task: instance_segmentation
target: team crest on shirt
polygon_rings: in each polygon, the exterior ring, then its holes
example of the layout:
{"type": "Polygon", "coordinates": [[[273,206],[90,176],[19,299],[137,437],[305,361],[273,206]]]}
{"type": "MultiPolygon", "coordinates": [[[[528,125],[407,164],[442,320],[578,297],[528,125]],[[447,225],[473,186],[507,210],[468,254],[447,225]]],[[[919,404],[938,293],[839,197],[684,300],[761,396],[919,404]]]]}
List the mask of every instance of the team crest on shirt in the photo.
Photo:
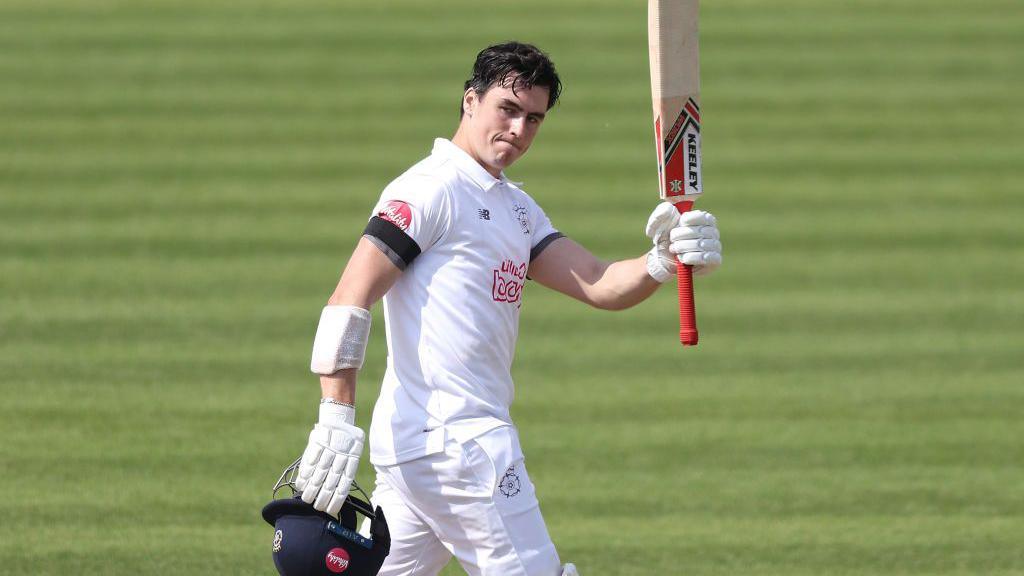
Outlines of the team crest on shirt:
{"type": "Polygon", "coordinates": [[[404,231],[408,229],[412,221],[412,214],[410,206],[405,201],[395,200],[390,200],[377,215],[377,216],[393,224],[404,231]]]}
{"type": "Polygon", "coordinates": [[[513,464],[506,470],[504,475],[499,483],[499,490],[506,498],[510,498],[520,493],[521,489],[521,480],[515,470],[515,465],[513,464]]]}
{"type": "Polygon", "coordinates": [[[528,208],[517,203],[513,203],[513,211],[519,223],[524,234],[529,235],[530,233],[530,225],[528,215],[528,208]]]}
{"type": "Polygon", "coordinates": [[[521,305],[522,291],[526,276],[527,267],[526,263],[516,264],[511,258],[503,261],[500,267],[493,270],[492,298],[495,302],[506,302],[512,304],[521,305]]]}

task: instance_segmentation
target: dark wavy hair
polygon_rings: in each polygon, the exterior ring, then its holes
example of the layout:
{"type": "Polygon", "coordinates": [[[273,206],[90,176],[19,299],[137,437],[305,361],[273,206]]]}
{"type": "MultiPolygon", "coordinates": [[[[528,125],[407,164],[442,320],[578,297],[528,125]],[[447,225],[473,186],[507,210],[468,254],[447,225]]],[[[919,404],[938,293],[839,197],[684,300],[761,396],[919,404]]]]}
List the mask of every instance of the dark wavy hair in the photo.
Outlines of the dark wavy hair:
{"type": "MultiPolygon", "coordinates": [[[[472,76],[465,82],[464,91],[472,88],[482,98],[491,87],[509,85],[515,94],[518,88],[527,89],[537,86],[549,88],[548,107],[549,111],[556,103],[562,90],[561,82],[552,62],[546,54],[534,45],[513,41],[490,46],[478,53],[473,67],[472,76]]],[[[460,119],[464,112],[460,98],[460,119]]]]}

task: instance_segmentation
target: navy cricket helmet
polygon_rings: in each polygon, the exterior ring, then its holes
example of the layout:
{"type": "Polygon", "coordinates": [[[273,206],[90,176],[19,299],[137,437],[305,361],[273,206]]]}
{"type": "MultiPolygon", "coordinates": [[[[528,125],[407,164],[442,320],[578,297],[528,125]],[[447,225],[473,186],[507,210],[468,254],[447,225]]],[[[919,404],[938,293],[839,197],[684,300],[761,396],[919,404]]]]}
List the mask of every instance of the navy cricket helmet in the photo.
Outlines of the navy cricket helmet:
{"type": "Polygon", "coordinates": [[[274,499],[263,508],[262,517],[275,528],[272,549],[274,563],[280,576],[376,576],[390,549],[390,534],[381,507],[371,507],[365,493],[353,482],[353,489],[361,494],[365,500],[350,494],[343,505],[337,518],[316,510],[299,496],[294,486],[299,460],[295,460],[282,474],[274,488],[274,499]],[[357,522],[360,515],[370,519],[370,537],[363,536],[357,530],[357,522]],[[277,499],[277,492],[286,486],[293,492],[291,497],[277,499]]]}

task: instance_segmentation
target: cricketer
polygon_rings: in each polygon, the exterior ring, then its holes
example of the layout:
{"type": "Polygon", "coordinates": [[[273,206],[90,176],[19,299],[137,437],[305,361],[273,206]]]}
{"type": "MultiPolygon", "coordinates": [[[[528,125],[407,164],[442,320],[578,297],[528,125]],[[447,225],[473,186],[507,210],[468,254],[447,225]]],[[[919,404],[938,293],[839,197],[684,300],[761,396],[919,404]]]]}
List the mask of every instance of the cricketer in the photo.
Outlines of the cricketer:
{"type": "Polygon", "coordinates": [[[559,96],[562,84],[549,57],[531,44],[510,42],[485,48],[477,56],[460,101],[460,118],[452,139],[437,138],[429,155],[386,186],[322,314],[314,341],[311,368],[320,378],[322,398],[317,421],[303,453],[296,484],[304,502],[336,516],[348,493],[361,456],[365,433],[355,425],[355,390],[371,324],[370,308],[382,298],[388,353],[386,370],[369,429],[370,461],[377,475],[372,502],[384,510],[391,532],[391,550],[378,573],[389,576],[435,576],[454,556],[469,575],[552,576],[577,574],[574,565],[563,563],[549,537],[510,414],[514,386],[510,373],[527,279],[602,310],[623,310],[645,300],[676,273],[677,261],[692,266],[696,276],[714,271],[722,261],[716,218],[703,210],[679,214],[671,204],[661,201],[647,220],[646,233],[654,245],[644,256],[612,262],[604,261],[558,231],[536,202],[503,172],[526,154],[559,96]]]}

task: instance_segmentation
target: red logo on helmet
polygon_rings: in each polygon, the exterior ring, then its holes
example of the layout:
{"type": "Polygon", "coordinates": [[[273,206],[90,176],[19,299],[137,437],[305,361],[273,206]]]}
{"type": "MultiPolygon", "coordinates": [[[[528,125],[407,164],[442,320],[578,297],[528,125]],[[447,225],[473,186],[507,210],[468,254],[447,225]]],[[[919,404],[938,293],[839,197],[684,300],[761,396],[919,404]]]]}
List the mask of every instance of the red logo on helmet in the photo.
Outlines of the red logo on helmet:
{"type": "Polygon", "coordinates": [[[329,551],[325,558],[325,564],[328,570],[334,573],[340,573],[345,571],[349,566],[350,559],[347,551],[337,546],[329,551]]]}
{"type": "Polygon", "coordinates": [[[378,212],[377,216],[392,223],[402,230],[407,230],[411,223],[412,219],[411,209],[407,203],[397,200],[393,200],[388,202],[380,212],[378,212]]]}

